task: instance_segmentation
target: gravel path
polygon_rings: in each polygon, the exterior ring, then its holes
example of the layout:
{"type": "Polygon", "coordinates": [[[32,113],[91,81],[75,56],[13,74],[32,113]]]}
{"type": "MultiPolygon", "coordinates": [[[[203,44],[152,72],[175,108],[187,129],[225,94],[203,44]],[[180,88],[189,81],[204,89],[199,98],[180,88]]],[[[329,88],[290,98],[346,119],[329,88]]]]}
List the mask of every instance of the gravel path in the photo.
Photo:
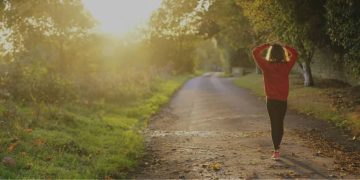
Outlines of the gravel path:
{"type": "Polygon", "coordinates": [[[325,122],[288,111],[285,120],[285,132],[281,149],[282,153],[282,161],[276,162],[270,159],[273,148],[270,133],[270,124],[264,101],[252,95],[249,91],[235,86],[230,78],[220,78],[217,73],[210,73],[195,78],[187,82],[177,93],[167,107],[150,121],[149,129],[145,132],[147,143],[147,153],[139,168],[129,176],[136,179],[172,178],[204,178],[208,179],[223,178],[245,178],[249,179],[256,178],[360,178],[360,143],[325,122]]]}

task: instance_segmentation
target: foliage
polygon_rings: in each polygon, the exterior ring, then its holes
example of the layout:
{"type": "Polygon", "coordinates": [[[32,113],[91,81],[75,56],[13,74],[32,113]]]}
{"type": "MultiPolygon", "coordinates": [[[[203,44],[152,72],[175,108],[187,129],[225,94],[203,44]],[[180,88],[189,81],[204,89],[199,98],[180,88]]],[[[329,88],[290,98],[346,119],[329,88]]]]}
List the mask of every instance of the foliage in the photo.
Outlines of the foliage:
{"type": "Polygon", "coordinates": [[[229,1],[215,1],[213,5],[210,8],[208,13],[205,17],[210,19],[216,23],[220,30],[215,36],[218,42],[219,46],[226,48],[229,48],[234,51],[244,48],[249,48],[250,45],[253,44],[253,40],[251,28],[247,18],[243,16],[243,11],[240,7],[236,5],[235,1],[231,0],[229,1]]]}
{"type": "Polygon", "coordinates": [[[326,11],[326,16],[328,28],[328,33],[333,43],[341,47],[342,47],[343,51],[345,64],[350,73],[360,79],[360,46],[359,42],[360,32],[360,25],[359,21],[360,15],[360,2],[355,0],[338,1],[334,0],[328,0],[325,5],[326,11]]]}
{"type": "Polygon", "coordinates": [[[196,26],[198,22],[197,11],[195,10],[198,4],[197,0],[184,0],[176,1],[166,0],[162,2],[161,7],[157,11],[157,12],[152,15],[151,22],[152,34],[158,36],[170,38],[175,38],[180,36],[191,35],[195,35],[197,30],[196,26]]]}
{"type": "Polygon", "coordinates": [[[303,63],[299,63],[304,72],[304,86],[310,86],[314,85],[310,65],[314,55],[316,48],[325,43],[328,39],[325,32],[325,21],[324,17],[325,11],[324,5],[326,0],[310,1],[312,0],[295,0],[291,1],[281,0],[270,1],[262,0],[256,0],[255,2],[251,1],[238,1],[239,5],[244,8],[244,13],[249,19],[255,33],[260,40],[267,42],[276,40],[285,42],[294,46],[298,49],[300,55],[299,58],[303,63]]]}
{"type": "MultiPolygon", "coordinates": [[[[142,137],[139,133],[146,124],[146,120],[168,101],[171,95],[189,76],[172,76],[173,67],[168,68],[159,63],[155,63],[154,58],[148,58],[154,51],[154,45],[147,42],[127,42],[100,34],[95,34],[89,31],[94,25],[94,20],[84,9],[80,0],[41,0],[21,1],[5,0],[0,3],[1,9],[0,38],[0,103],[0,158],[9,156],[15,159],[17,165],[13,168],[0,163],[0,178],[124,178],[127,171],[135,166],[142,153],[143,147],[142,137]]],[[[190,52],[185,45],[182,52],[190,52]]],[[[177,63],[177,67],[183,64],[177,63]]],[[[170,61],[174,59],[163,59],[170,61]]]]}
{"type": "MultiPolygon", "coordinates": [[[[114,178],[125,178],[128,170],[134,168],[143,153],[143,139],[139,132],[145,125],[148,118],[156,112],[161,106],[167,102],[173,93],[189,76],[179,76],[160,79],[153,83],[153,88],[151,92],[146,92],[146,96],[137,98],[119,103],[105,103],[99,102],[80,106],[76,104],[68,104],[60,106],[52,104],[40,104],[36,106],[23,106],[7,101],[5,106],[1,106],[1,113],[0,118],[6,122],[0,125],[1,148],[0,157],[9,156],[16,160],[16,167],[7,167],[0,163],[0,178],[114,178]]],[[[137,84],[138,91],[142,90],[142,85],[137,84]]]]}
{"type": "MultiPolygon", "coordinates": [[[[79,37],[84,36],[87,30],[92,27],[94,23],[89,14],[84,11],[83,6],[80,0],[70,0],[66,1],[56,0],[51,1],[34,0],[30,1],[2,1],[5,7],[2,17],[4,23],[3,24],[4,28],[9,30],[10,34],[8,37],[8,41],[14,45],[13,53],[23,50],[28,50],[38,43],[47,40],[53,40],[59,43],[54,43],[58,48],[63,49],[66,42],[79,37]]],[[[12,57],[16,59],[16,56],[12,57]]]]}
{"type": "Polygon", "coordinates": [[[170,70],[175,74],[187,72],[193,72],[194,68],[194,57],[195,43],[193,39],[195,37],[188,37],[184,36],[174,39],[169,39],[153,36],[149,41],[149,47],[151,51],[151,57],[152,61],[158,66],[162,66],[170,70]]]}
{"type": "Polygon", "coordinates": [[[280,40],[292,44],[299,49],[304,61],[311,61],[316,46],[325,41],[325,27],[323,15],[324,14],[324,10],[323,6],[325,1],[321,0],[317,1],[302,1],[298,0],[292,1],[279,0],[273,1],[257,0],[253,3],[249,1],[239,1],[239,3],[244,9],[244,14],[248,17],[256,35],[263,41],[267,41],[280,40]]]}
{"type": "Polygon", "coordinates": [[[218,43],[218,46],[222,49],[223,55],[225,59],[225,66],[226,64],[230,67],[236,66],[246,66],[250,63],[252,63],[251,56],[249,49],[251,49],[253,45],[254,40],[254,36],[248,20],[244,15],[243,9],[239,6],[237,6],[235,0],[225,1],[220,1],[218,0],[211,6],[208,15],[205,17],[212,19],[217,25],[220,31],[214,36],[218,43]]]}
{"type": "Polygon", "coordinates": [[[221,65],[220,57],[220,53],[216,43],[216,40],[212,39],[202,41],[197,44],[195,54],[195,68],[197,69],[201,69],[207,71],[215,71],[220,70],[222,63],[221,65]]]}
{"type": "Polygon", "coordinates": [[[150,36],[149,41],[154,51],[153,58],[160,64],[164,65],[164,64],[174,68],[176,72],[193,72],[194,68],[194,58],[195,44],[198,38],[199,31],[201,20],[201,14],[207,11],[212,1],[204,0],[200,1],[194,0],[178,0],[180,1],[164,0],[161,6],[153,15],[150,22],[150,36]]]}
{"type": "Polygon", "coordinates": [[[94,24],[93,20],[84,10],[80,0],[63,1],[57,0],[44,2],[37,0],[31,1],[2,1],[2,5],[5,7],[1,15],[3,21],[2,26],[3,31],[7,37],[1,42],[3,46],[9,46],[12,48],[4,49],[2,58],[6,60],[1,62],[0,74],[2,81],[0,88],[4,95],[14,100],[25,102],[38,103],[42,102],[51,103],[55,103],[67,101],[74,98],[77,93],[73,79],[70,78],[71,74],[79,65],[84,64],[89,65],[86,55],[84,57],[85,51],[89,50],[90,46],[94,47],[87,32],[94,24]]]}

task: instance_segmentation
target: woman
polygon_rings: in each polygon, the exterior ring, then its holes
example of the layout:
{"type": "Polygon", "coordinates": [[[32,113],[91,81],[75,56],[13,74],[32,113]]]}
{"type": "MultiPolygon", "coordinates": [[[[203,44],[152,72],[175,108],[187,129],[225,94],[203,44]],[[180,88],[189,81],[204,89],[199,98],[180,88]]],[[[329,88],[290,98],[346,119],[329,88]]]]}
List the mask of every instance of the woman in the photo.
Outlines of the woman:
{"type": "Polygon", "coordinates": [[[280,160],[280,145],[283,135],[284,129],[283,125],[284,119],[286,113],[287,105],[287,101],[289,89],[289,74],[298,56],[297,51],[293,48],[286,45],[284,47],[279,44],[264,44],[257,47],[253,50],[253,55],[256,62],[263,72],[264,86],[265,84],[266,102],[267,108],[271,123],[272,139],[274,146],[274,151],[271,159],[280,160]],[[262,53],[265,49],[269,49],[268,50],[267,58],[263,58],[262,53]],[[286,51],[290,53],[289,61],[287,61],[287,55],[286,51]]]}

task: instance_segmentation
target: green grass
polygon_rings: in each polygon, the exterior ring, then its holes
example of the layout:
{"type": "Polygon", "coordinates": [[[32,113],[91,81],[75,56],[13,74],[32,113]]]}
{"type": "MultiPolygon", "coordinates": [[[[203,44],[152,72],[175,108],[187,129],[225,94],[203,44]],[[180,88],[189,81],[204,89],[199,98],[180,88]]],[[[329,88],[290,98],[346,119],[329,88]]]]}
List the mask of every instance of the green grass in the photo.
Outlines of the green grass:
{"type": "Polygon", "coordinates": [[[259,96],[263,97],[264,95],[263,84],[263,80],[261,75],[253,74],[248,74],[248,75],[237,78],[234,80],[235,84],[241,87],[243,87],[251,90],[258,96],[259,96]]]}
{"type": "MultiPolygon", "coordinates": [[[[338,127],[349,127],[353,129],[359,129],[359,124],[352,123],[347,119],[347,115],[342,112],[338,111],[331,106],[333,100],[327,96],[326,92],[333,90],[331,89],[312,87],[304,87],[302,84],[302,79],[297,76],[299,75],[290,75],[290,89],[288,101],[288,107],[298,112],[335,123],[338,127]]],[[[234,80],[235,84],[241,87],[246,88],[252,90],[255,95],[262,97],[265,99],[265,95],[263,87],[263,80],[262,75],[252,73],[234,80]]]]}
{"type": "MultiPolygon", "coordinates": [[[[5,166],[2,162],[0,165],[0,178],[105,178],[109,177],[114,178],[125,178],[128,171],[135,167],[143,155],[144,145],[141,130],[146,127],[148,118],[158,111],[160,107],[168,102],[171,95],[191,76],[179,76],[157,82],[155,87],[150,94],[140,98],[133,102],[121,102],[114,104],[101,103],[95,107],[80,107],[76,105],[59,106],[55,105],[39,105],[35,107],[31,107],[16,105],[16,115],[5,115],[9,118],[17,118],[16,123],[2,123],[0,138],[0,158],[7,156],[12,157],[17,162],[14,167],[5,166]],[[23,121],[28,122],[27,129],[20,125],[23,121]],[[37,117],[36,120],[28,121],[27,117],[37,117]],[[6,126],[12,127],[11,129],[6,126]]],[[[3,114],[10,107],[0,106],[0,110],[3,114]]]]}
{"type": "Polygon", "coordinates": [[[222,72],[219,77],[225,78],[228,77],[232,77],[232,74],[231,74],[227,72],[222,72]]]}

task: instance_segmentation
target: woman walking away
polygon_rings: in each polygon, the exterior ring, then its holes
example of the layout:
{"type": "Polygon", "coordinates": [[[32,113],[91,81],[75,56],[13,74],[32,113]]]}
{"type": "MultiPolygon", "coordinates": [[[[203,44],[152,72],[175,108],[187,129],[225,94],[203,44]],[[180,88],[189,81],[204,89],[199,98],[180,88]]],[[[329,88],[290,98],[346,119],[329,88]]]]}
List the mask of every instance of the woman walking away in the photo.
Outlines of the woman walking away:
{"type": "Polygon", "coordinates": [[[263,72],[263,76],[266,96],[266,102],[267,108],[271,123],[272,141],[275,149],[271,158],[275,160],[280,160],[280,145],[283,135],[284,129],[283,125],[286,112],[287,108],[287,101],[289,89],[289,74],[298,57],[297,51],[293,48],[287,45],[283,46],[275,43],[271,45],[269,44],[263,44],[253,49],[253,55],[256,62],[263,72]],[[267,56],[265,59],[262,55],[262,52],[266,49],[268,49],[267,56]],[[289,58],[287,58],[287,52],[289,52],[289,58]]]}

